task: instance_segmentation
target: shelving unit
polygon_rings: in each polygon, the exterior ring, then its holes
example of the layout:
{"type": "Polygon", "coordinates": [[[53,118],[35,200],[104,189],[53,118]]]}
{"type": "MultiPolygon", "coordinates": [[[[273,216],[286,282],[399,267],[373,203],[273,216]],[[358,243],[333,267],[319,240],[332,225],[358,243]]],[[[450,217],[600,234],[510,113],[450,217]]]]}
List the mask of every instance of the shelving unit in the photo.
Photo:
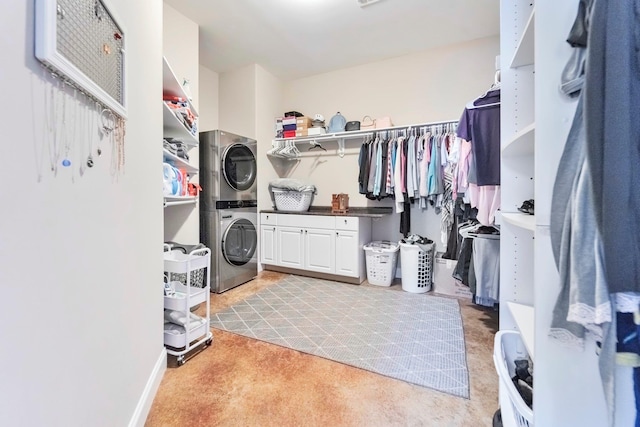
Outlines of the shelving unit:
{"type": "Polygon", "coordinates": [[[191,164],[186,160],[180,157],[175,155],[169,151],[163,148],[163,157],[175,166],[179,169],[184,169],[190,175],[194,175],[198,173],[199,169],[191,164]]]}
{"type": "MultiPolygon", "coordinates": [[[[519,331],[525,348],[534,361],[534,425],[541,427],[592,426],[608,425],[606,404],[603,394],[595,345],[590,341],[584,350],[571,349],[548,336],[560,287],[560,280],[553,256],[550,232],[550,210],[556,171],[575,112],[576,100],[566,98],[559,89],[562,72],[572,53],[566,40],[577,14],[579,0],[557,2],[546,0],[501,0],[501,153],[502,199],[501,228],[500,329],[519,331]],[[535,199],[535,217],[518,212],[516,208],[529,199],[535,199]]],[[[616,393],[616,427],[633,424],[635,413],[630,369],[626,374],[626,382],[618,382],[616,393]]],[[[500,382],[500,401],[504,426],[517,426],[505,386],[500,382]]],[[[620,368],[615,381],[620,381],[620,368]]]]}
{"type": "Polygon", "coordinates": [[[506,156],[533,156],[535,148],[535,123],[532,123],[525,127],[510,138],[506,143],[501,153],[506,156]]]}
{"type": "MultiPolygon", "coordinates": [[[[191,148],[197,147],[199,141],[197,136],[192,135],[190,131],[184,126],[167,105],[163,101],[163,136],[166,138],[170,137],[178,139],[191,148]]],[[[187,100],[193,114],[197,116],[197,112],[191,101],[188,101],[188,97],[178,79],[173,72],[166,59],[163,56],[163,94],[173,96],[187,100]]],[[[174,165],[176,168],[185,170],[191,179],[198,171],[198,167],[175,155],[163,148],[163,155],[164,161],[174,165]]],[[[197,196],[164,196],[164,207],[187,205],[196,205],[198,198],[197,196]]]]}
{"type": "Polygon", "coordinates": [[[198,197],[196,196],[164,196],[164,207],[193,204],[195,205],[197,203],[198,197]]]}
{"type": "Polygon", "coordinates": [[[535,215],[530,215],[522,213],[502,213],[502,218],[506,223],[531,231],[535,231],[535,215]]]}
{"type": "Polygon", "coordinates": [[[531,1],[530,4],[532,6],[529,17],[525,25],[524,30],[521,35],[510,64],[510,68],[515,68],[534,64],[535,56],[535,7],[534,9],[531,1]]]}

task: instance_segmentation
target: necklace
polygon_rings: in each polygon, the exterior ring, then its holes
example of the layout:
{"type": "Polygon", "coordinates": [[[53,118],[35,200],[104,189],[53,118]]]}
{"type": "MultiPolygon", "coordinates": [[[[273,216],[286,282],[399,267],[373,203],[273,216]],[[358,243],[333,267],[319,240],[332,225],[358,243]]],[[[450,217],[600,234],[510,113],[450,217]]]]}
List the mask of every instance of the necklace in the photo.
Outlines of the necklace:
{"type": "Polygon", "coordinates": [[[93,136],[91,130],[91,112],[88,104],[85,109],[85,113],[86,119],[84,123],[86,127],[89,149],[89,154],[86,161],[86,165],[91,169],[94,165],[94,161],[92,156],[93,144],[93,136]]]}
{"type": "MultiPolygon", "coordinates": [[[[95,104],[93,112],[92,110],[93,122],[93,128],[90,132],[90,136],[92,137],[94,136],[93,132],[97,129],[98,129],[98,117],[97,113],[99,110],[99,104],[96,100],[95,104]]],[[[98,138],[97,144],[97,148],[96,152],[99,158],[102,154],[102,151],[100,147],[100,142],[101,138],[98,138]]]]}
{"type": "MultiPolygon", "coordinates": [[[[71,166],[71,161],[69,158],[69,154],[71,146],[71,139],[69,135],[69,130],[66,124],[66,101],[67,95],[66,91],[63,85],[63,97],[62,120],[62,129],[64,137],[64,157],[61,163],[63,167],[67,167],[71,166]]],[[[73,130],[75,134],[75,125],[73,130]]]]}
{"type": "MultiPolygon", "coordinates": [[[[60,82],[53,72],[51,75],[54,80],[49,83],[49,90],[45,87],[44,109],[46,118],[44,122],[45,134],[49,143],[47,144],[48,148],[50,164],[50,168],[53,173],[57,175],[57,166],[60,155],[60,149],[58,137],[59,133],[58,127],[59,123],[60,106],[61,100],[64,104],[64,98],[60,99],[59,88],[54,87],[56,82],[60,86],[60,82]],[[47,98],[47,91],[49,95],[47,98]]],[[[45,85],[47,84],[45,80],[45,85]]]]}

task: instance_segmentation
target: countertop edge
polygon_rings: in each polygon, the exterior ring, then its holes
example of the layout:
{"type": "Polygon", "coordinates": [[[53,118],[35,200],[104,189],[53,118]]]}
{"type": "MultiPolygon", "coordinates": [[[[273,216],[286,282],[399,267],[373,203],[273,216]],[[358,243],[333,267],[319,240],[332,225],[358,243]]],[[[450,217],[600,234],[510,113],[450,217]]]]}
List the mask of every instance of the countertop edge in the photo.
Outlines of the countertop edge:
{"type": "Polygon", "coordinates": [[[379,207],[375,208],[357,207],[350,208],[348,212],[343,214],[341,213],[331,213],[331,207],[319,207],[312,207],[307,211],[286,211],[271,209],[259,210],[260,213],[286,214],[318,216],[336,216],[359,217],[381,218],[393,213],[393,208],[389,207],[379,207]]]}

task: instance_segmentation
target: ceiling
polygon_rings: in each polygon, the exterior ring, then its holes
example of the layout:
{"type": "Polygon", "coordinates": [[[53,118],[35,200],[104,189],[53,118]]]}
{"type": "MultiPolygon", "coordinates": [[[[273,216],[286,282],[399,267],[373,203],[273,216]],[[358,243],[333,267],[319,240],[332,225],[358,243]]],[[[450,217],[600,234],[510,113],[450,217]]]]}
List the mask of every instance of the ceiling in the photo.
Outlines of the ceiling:
{"type": "Polygon", "coordinates": [[[285,80],[298,78],[416,52],[436,47],[467,41],[499,34],[499,0],[383,0],[361,8],[356,0],[164,0],[171,6],[200,26],[200,64],[218,72],[230,71],[257,62],[275,75],[285,80]]]}

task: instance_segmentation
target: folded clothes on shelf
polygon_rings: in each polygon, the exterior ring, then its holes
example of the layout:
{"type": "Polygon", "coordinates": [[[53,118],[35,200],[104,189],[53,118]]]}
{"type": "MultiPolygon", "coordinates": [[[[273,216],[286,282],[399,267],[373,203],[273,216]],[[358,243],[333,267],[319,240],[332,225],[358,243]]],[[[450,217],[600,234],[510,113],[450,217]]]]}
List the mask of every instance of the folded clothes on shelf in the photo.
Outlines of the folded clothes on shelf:
{"type": "Polygon", "coordinates": [[[166,150],[180,158],[184,159],[188,161],[189,160],[189,156],[187,152],[187,146],[181,141],[174,139],[167,138],[163,140],[163,146],[166,150]]]}
{"type": "Polygon", "coordinates": [[[193,323],[200,324],[205,320],[191,312],[188,313],[189,317],[187,319],[187,313],[180,311],[165,309],[164,312],[164,321],[180,326],[185,326],[188,322],[193,328],[193,323]]]}

